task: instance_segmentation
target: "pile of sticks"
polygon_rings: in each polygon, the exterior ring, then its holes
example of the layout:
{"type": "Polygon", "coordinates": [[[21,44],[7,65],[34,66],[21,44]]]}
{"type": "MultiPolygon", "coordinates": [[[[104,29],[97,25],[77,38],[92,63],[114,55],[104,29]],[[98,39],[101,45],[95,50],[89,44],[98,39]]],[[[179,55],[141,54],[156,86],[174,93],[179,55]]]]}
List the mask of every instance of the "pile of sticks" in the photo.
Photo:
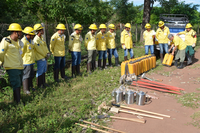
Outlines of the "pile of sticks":
{"type": "Polygon", "coordinates": [[[132,86],[136,86],[149,89],[156,90],[158,91],[171,93],[181,95],[180,91],[182,90],[182,91],[185,89],[180,88],[165,84],[154,81],[151,81],[144,79],[141,78],[141,79],[137,81],[133,81],[131,84],[132,86]]]}

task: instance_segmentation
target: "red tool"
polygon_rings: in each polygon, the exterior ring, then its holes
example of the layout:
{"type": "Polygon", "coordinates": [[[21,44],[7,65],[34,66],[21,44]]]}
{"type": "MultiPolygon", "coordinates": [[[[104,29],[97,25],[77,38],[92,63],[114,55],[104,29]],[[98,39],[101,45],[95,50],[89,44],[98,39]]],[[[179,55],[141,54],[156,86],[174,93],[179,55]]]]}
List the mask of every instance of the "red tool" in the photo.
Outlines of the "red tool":
{"type": "Polygon", "coordinates": [[[166,89],[175,91],[179,91],[180,93],[180,90],[172,88],[166,86],[158,85],[146,82],[140,81],[138,81],[136,82],[144,85],[152,86],[153,87],[157,87],[162,89],[166,89]]]}
{"type": "Polygon", "coordinates": [[[157,90],[159,91],[172,93],[181,95],[181,93],[176,92],[163,89],[159,89],[157,88],[144,85],[141,85],[140,83],[140,85],[136,83],[132,83],[131,85],[137,86],[150,89],[157,90]]]}
{"type": "Polygon", "coordinates": [[[157,84],[158,86],[158,84],[161,85],[165,86],[176,89],[180,90],[184,90],[184,89],[177,87],[168,85],[161,83],[153,81],[151,81],[144,79],[140,79],[142,80],[149,83],[157,84]]]}

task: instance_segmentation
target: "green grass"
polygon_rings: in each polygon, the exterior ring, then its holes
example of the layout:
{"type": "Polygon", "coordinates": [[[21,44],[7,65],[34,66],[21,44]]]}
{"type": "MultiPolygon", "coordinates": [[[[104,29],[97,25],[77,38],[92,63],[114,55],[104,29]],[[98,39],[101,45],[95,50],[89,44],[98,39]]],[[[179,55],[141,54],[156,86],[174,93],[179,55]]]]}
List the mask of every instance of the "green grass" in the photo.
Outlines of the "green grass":
{"type": "Polygon", "coordinates": [[[187,93],[182,96],[178,97],[178,102],[182,104],[183,106],[188,107],[195,109],[200,107],[200,93],[193,92],[191,93],[187,93]]]}
{"type": "Polygon", "coordinates": [[[200,111],[196,112],[190,117],[193,119],[192,122],[190,122],[187,124],[192,125],[195,127],[200,128],[200,111]]]}

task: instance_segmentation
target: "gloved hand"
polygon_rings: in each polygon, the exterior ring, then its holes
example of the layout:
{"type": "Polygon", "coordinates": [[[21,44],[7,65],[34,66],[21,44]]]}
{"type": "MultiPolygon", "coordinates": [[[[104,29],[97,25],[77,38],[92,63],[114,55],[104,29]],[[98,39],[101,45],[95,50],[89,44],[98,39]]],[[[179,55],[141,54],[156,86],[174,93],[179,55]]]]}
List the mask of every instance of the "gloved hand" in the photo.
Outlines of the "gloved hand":
{"type": "Polygon", "coordinates": [[[68,50],[69,53],[72,53],[70,52],[72,51],[68,50]]]}
{"type": "Polygon", "coordinates": [[[124,45],[122,45],[123,49],[126,49],[126,46],[124,45]]]}
{"type": "Polygon", "coordinates": [[[193,42],[192,47],[195,47],[197,45],[194,43],[193,42]]]}

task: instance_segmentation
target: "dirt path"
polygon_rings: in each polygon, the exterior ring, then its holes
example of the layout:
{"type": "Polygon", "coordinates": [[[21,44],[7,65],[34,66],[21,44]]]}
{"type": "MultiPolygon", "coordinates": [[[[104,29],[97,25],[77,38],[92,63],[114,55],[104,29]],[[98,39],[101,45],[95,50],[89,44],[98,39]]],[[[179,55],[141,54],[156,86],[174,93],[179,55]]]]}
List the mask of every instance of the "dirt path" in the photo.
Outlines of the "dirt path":
{"type": "MultiPolygon", "coordinates": [[[[152,100],[152,101],[149,105],[139,106],[135,104],[129,106],[164,114],[169,115],[172,117],[170,118],[165,118],[162,120],[155,119],[144,117],[147,121],[145,124],[140,124],[138,123],[119,120],[113,120],[111,127],[128,133],[190,133],[199,133],[200,129],[197,128],[191,125],[186,124],[192,121],[191,114],[192,116],[194,112],[196,112],[200,110],[200,108],[195,110],[187,107],[182,106],[181,104],[177,102],[177,100],[176,96],[170,95],[172,94],[163,93],[156,91],[148,90],[143,88],[137,88],[145,92],[148,91],[149,94],[153,94],[160,98],[157,100],[152,100]]],[[[185,67],[185,68],[181,70],[177,69],[173,66],[169,68],[167,67],[163,67],[165,68],[161,72],[149,74],[147,76],[152,78],[159,79],[163,79],[163,83],[164,83],[175,86],[185,89],[185,93],[195,92],[199,92],[195,89],[200,88],[200,49],[196,52],[195,57],[195,62],[193,65],[185,67]]],[[[136,118],[136,116],[128,114],[123,113],[119,113],[114,116],[121,116],[129,118],[136,118]]]]}

